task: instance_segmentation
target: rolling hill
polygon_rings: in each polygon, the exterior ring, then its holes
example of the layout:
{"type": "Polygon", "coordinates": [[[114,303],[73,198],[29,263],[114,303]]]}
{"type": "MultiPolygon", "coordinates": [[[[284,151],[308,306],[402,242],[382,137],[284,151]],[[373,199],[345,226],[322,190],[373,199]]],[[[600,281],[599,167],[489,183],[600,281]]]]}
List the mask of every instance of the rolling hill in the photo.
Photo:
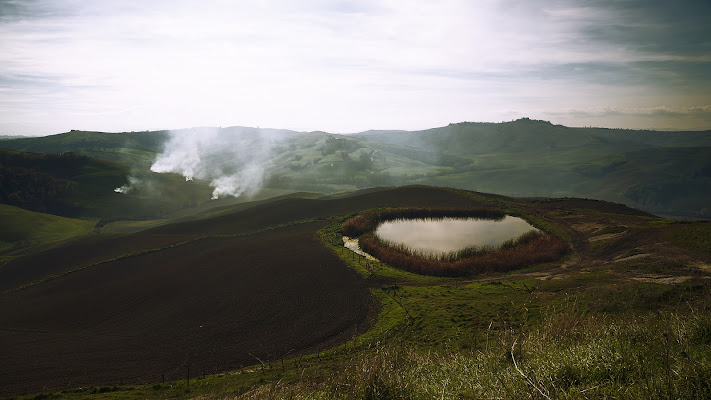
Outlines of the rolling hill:
{"type": "Polygon", "coordinates": [[[17,258],[0,268],[0,336],[7,362],[0,363],[0,396],[81,399],[89,393],[104,398],[182,398],[205,397],[286,398],[339,393],[348,398],[363,398],[365,393],[397,392],[405,397],[449,391],[448,381],[475,397],[521,398],[534,390],[513,366],[525,365],[527,374],[539,373],[537,387],[575,397],[581,392],[602,398],[624,389],[649,398],[670,392],[701,398],[708,393],[708,264],[708,222],[677,223],[614,203],[576,199],[521,199],[443,188],[411,186],[365,190],[324,197],[287,197],[212,210],[201,217],[125,234],[95,233],[17,258]],[[568,257],[548,263],[526,266],[511,272],[452,278],[416,275],[358,257],[341,245],[342,223],[355,213],[384,207],[468,208],[493,207],[522,216],[565,240],[572,250],[568,257]],[[470,365],[460,370],[437,370],[453,361],[470,365]],[[666,375],[665,365],[680,373],[666,375]],[[36,391],[53,391],[36,397],[36,391]]]}
{"type": "MultiPolygon", "coordinates": [[[[657,214],[703,218],[711,216],[711,132],[662,132],[593,128],[572,128],[525,118],[505,123],[461,123],[420,131],[370,131],[349,135],[233,127],[217,130],[220,136],[237,138],[268,134],[271,139],[268,157],[259,163],[266,172],[264,187],[280,191],[304,191],[331,193],[372,187],[417,184],[444,186],[523,197],[585,197],[617,202],[657,214]]],[[[72,131],[67,133],[45,137],[0,141],[0,147],[23,151],[61,154],[68,151],[121,164],[136,174],[146,174],[151,163],[162,150],[169,131],[118,133],[72,131]]],[[[238,140],[224,147],[222,157],[227,161],[230,154],[244,154],[238,140]]]]}

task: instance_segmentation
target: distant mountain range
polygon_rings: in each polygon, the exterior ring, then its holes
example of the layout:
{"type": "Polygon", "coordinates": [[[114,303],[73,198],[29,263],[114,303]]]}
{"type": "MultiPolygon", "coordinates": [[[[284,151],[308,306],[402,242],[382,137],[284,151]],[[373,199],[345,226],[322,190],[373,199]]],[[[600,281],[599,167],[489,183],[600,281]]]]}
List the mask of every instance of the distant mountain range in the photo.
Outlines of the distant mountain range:
{"type": "MultiPolygon", "coordinates": [[[[573,128],[525,118],[505,123],[461,123],[420,131],[371,131],[347,135],[238,127],[214,128],[221,138],[268,134],[270,141],[269,157],[261,163],[266,172],[263,186],[276,192],[301,191],[331,193],[369,187],[420,184],[453,187],[512,196],[535,197],[585,197],[621,203],[656,214],[691,217],[711,218],[711,131],[693,132],[668,132],[591,128],[573,128]]],[[[70,176],[63,174],[51,163],[37,164],[34,173],[53,185],[60,188],[65,180],[82,189],[72,195],[56,192],[65,213],[83,215],[76,208],[92,209],[76,195],[96,192],[117,201],[112,190],[130,174],[160,183],[160,190],[152,189],[158,196],[150,197],[148,185],[127,198],[133,201],[151,198],[154,204],[141,213],[154,214],[210,201],[208,182],[185,183],[183,179],[152,173],[148,170],[172,133],[166,131],[113,133],[73,131],[52,136],[1,140],[0,148],[32,153],[65,154],[70,152],[92,168],[94,178],[102,175],[100,169],[105,169],[104,179],[88,179],[84,170],[80,185],[70,176]],[[183,190],[174,185],[190,185],[190,195],[183,196],[183,190]],[[165,199],[169,191],[173,199],[165,199]]],[[[5,152],[0,160],[5,187],[9,176],[15,176],[13,190],[22,192],[19,168],[32,169],[27,163],[34,156],[5,152]]],[[[220,150],[223,164],[229,161],[230,155],[244,150],[237,141],[223,141],[220,150]]],[[[12,193],[1,194],[0,202],[21,206],[12,193]]],[[[51,194],[43,193],[44,209],[52,211],[51,194]]],[[[24,207],[30,207],[38,201],[29,199],[24,207]]],[[[130,213],[124,205],[122,212],[127,219],[130,213]]]]}

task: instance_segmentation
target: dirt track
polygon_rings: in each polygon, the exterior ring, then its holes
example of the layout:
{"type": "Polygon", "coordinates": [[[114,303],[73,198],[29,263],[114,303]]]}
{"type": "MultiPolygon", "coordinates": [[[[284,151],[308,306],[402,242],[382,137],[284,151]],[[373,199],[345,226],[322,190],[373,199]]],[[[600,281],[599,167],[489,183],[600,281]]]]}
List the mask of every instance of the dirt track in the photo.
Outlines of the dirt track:
{"type": "Polygon", "coordinates": [[[0,279],[11,277],[4,285],[14,287],[81,266],[90,265],[102,259],[183,241],[203,235],[243,234],[247,236],[209,238],[143,255],[101,263],[40,284],[0,295],[0,338],[3,359],[0,363],[0,396],[84,386],[158,382],[164,373],[167,380],[184,378],[189,364],[193,374],[212,373],[257,363],[255,359],[276,360],[340,342],[366,327],[373,304],[364,282],[318,241],[314,234],[326,221],[302,223],[253,234],[248,233],[290,222],[339,215],[379,206],[465,206],[473,203],[448,191],[422,188],[403,188],[329,200],[290,199],[207,220],[169,225],[132,235],[79,242],[12,262],[0,271],[0,279]]]}

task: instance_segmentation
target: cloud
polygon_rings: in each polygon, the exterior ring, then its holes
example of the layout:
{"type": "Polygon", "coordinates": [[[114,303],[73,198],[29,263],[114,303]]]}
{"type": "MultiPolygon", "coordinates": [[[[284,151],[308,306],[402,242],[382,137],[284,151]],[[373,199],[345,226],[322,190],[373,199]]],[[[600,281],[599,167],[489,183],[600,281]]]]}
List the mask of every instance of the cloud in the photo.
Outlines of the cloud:
{"type": "Polygon", "coordinates": [[[610,107],[586,110],[580,110],[572,109],[556,111],[548,111],[547,115],[563,115],[579,117],[594,117],[617,116],[640,116],[663,117],[698,117],[711,118],[711,105],[701,105],[703,106],[681,107],[671,107],[665,106],[646,108],[622,108],[610,107]]]}
{"type": "Polygon", "coordinates": [[[51,133],[78,128],[110,131],[177,128],[186,126],[243,125],[348,132],[377,128],[421,129],[461,120],[497,120],[503,109],[569,106],[571,101],[599,105],[598,93],[607,88],[610,98],[636,98],[648,104],[653,96],[657,104],[673,104],[681,93],[703,97],[710,85],[709,23],[698,23],[707,5],[697,1],[684,12],[684,7],[632,0],[624,2],[485,0],[474,2],[461,0],[427,1],[272,1],[252,2],[210,1],[199,6],[184,0],[129,1],[36,0],[3,2],[0,23],[3,50],[0,54],[0,76],[13,78],[11,90],[0,90],[0,128],[51,133]],[[676,18],[663,19],[666,12],[676,18]],[[16,79],[25,74],[33,79],[16,79]]]}
{"type": "Polygon", "coordinates": [[[615,46],[623,46],[641,54],[655,55],[656,57],[681,58],[692,58],[704,57],[708,62],[711,51],[711,26],[708,22],[708,18],[711,13],[711,3],[704,0],[694,0],[679,2],[636,0],[619,1],[611,0],[603,0],[595,3],[602,7],[611,11],[611,17],[604,23],[588,26],[585,32],[591,39],[615,46]]]}
{"type": "Polygon", "coordinates": [[[711,130],[711,103],[710,105],[688,106],[624,107],[592,107],[585,109],[568,108],[564,109],[539,111],[539,115],[556,123],[577,126],[592,126],[617,128],[672,130],[711,130]]]}

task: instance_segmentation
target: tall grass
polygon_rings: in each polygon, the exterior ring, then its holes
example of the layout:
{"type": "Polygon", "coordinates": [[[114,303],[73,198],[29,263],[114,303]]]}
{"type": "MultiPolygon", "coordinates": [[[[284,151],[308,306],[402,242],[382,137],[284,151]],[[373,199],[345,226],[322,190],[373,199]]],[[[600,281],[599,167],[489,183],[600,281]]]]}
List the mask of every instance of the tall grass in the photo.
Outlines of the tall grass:
{"type": "Polygon", "coordinates": [[[625,318],[621,317],[586,316],[574,310],[553,310],[536,327],[528,330],[514,326],[491,332],[491,339],[484,344],[467,348],[456,347],[429,349],[396,340],[378,343],[374,347],[353,352],[334,368],[292,383],[280,381],[259,386],[239,397],[243,399],[271,398],[284,399],[436,399],[491,398],[509,399],[676,398],[702,399],[711,398],[711,344],[709,333],[711,318],[707,312],[672,312],[625,318]]]}

